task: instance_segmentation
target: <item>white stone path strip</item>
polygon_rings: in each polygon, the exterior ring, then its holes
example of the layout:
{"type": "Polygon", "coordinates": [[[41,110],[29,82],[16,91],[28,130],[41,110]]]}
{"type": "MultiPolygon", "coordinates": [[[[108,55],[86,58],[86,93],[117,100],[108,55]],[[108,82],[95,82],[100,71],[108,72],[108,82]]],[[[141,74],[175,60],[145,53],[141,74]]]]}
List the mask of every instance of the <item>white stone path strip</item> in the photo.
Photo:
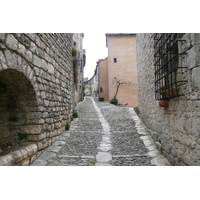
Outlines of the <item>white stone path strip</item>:
{"type": "Polygon", "coordinates": [[[142,139],[144,144],[149,151],[148,155],[151,157],[152,157],[151,164],[158,166],[171,166],[171,165],[167,159],[161,154],[159,152],[157,149],[155,144],[151,137],[149,135],[147,131],[145,126],[135,112],[133,108],[129,108],[129,111],[132,116],[132,118],[136,124],[135,126],[137,130],[138,134],[142,135],[141,136],[140,139],[142,139]]]}
{"type": "Polygon", "coordinates": [[[95,166],[110,166],[112,165],[108,162],[112,160],[112,156],[108,151],[112,149],[113,148],[111,144],[110,135],[111,135],[110,128],[109,124],[108,123],[105,119],[101,113],[100,109],[98,107],[95,102],[93,98],[91,98],[92,101],[95,109],[99,117],[99,119],[103,128],[102,136],[102,140],[97,148],[98,149],[100,150],[96,156],[96,161],[95,166]]]}

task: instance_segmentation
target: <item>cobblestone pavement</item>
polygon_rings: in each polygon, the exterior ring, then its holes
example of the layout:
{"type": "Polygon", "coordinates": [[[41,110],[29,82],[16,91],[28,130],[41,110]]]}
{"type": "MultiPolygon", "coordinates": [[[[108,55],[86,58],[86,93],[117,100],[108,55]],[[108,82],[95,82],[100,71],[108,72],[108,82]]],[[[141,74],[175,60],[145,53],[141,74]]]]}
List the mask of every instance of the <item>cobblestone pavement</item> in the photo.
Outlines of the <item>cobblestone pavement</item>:
{"type": "Polygon", "coordinates": [[[86,97],[84,101],[79,103],[77,107],[79,118],[76,118],[72,123],[70,130],[64,132],[53,145],[47,148],[43,153],[31,166],[144,166],[167,165],[171,164],[161,155],[157,149],[153,141],[148,135],[146,129],[136,114],[133,108],[116,106],[112,105],[107,102],[100,102],[96,99],[86,97]]]}

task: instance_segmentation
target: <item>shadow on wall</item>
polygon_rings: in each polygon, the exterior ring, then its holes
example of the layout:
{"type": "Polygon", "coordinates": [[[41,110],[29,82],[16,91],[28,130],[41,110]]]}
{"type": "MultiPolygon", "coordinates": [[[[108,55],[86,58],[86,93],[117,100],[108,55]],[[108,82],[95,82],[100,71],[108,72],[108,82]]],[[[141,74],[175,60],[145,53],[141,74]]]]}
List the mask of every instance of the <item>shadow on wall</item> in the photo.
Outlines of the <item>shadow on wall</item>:
{"type": "Polygon", "coordinates": [[[0,72],[0,156],[4,155],[23,146],[28,144],[32,141],[34,141],[34,138],[38,136],[39,133],[41,133],[42,128],[39,124],[40,113],[38,112],[38,108],[35,90],[34,89],[31,83],[28,79],[23,73],[13,69],[7,69],[0,72]]]}

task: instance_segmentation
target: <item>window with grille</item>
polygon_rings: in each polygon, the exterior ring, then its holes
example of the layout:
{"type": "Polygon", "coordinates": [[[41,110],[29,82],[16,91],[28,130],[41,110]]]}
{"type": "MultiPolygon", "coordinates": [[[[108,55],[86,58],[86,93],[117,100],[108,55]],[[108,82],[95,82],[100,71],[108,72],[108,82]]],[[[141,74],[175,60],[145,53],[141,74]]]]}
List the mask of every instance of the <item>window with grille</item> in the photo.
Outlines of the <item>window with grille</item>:
{"type": "Polygon", "coordinates": [[[180,86],[186,82],[185,80],[182,80],[180,71],[181,67],[179,61],[179,57],[181,54],[179,51],[179,46],[183,40],[181,40],[181,39],[184,34],[172,33],[157,33],[155,34],[154,35],[154,48],[155,70],[155,96],[156,100],[167,100],[174,97],[182,96],[183,94],[181,93],[180,86]]]}

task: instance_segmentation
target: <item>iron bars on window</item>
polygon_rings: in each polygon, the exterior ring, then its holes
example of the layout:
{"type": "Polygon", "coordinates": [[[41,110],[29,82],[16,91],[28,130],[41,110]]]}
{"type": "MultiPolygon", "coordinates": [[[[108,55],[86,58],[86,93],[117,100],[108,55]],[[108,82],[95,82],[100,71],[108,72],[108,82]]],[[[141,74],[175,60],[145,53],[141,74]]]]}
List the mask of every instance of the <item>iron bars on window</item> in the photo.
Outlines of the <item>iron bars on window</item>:
{"type": "Polygon", "coordinates": [[[178,70],[182,67],[179,66],[179,55],[180,57],[179,48],[179,41],[183,41],[181,39],[183,35],[184,34],[172,33],[157,33],[155,34],[154,35],[154,48],[155,70],[155,96],[156,100],[167,100],[171,98],[176,97],[183,95],[180,90],[180,85],[181,85],[186,82],[182,80],[180,71],[178,70]]]}

